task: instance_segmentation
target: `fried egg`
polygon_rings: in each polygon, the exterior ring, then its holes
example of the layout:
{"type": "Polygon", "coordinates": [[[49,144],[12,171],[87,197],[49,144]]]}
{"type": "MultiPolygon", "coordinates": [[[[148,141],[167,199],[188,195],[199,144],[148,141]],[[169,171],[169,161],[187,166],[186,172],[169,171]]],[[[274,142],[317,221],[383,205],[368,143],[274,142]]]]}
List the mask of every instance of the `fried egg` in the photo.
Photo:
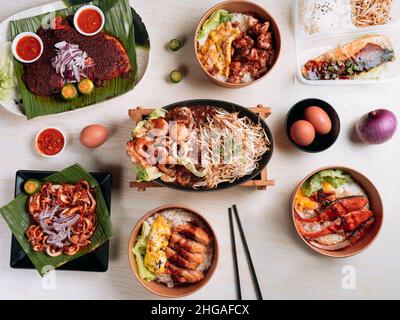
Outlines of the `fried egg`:
{"type": "Polygon", "coordinates": [[[214,75],[217,74],[222,76],[229,77],[230,68],[229,68],[232,58],[232,42],[241,34],[240,27],[233,27],[231,22],[227,22],[219,25],[216,30],[211,31],[207,40],[204,45],[199,48],[198,53],[199,58],[202,64],[206,69],[209,72],[214,75]]]}
{"type": "Polygon", "coordinates": [[[317,208],[318,208],[318,203],[317,203],[308,197],[303,195],[301,191],[302,190],[299,190],[296,195],[295,198],[295,202],[297,210],[301,212],[301,211],[306,210],[313,210],[317,208]]]}
{"type": "Polygon", "coordinates": [[[156,274],[161,274],[165,272],[165,265],[167,261],[165,250],[168,244],[171,233],[171,228],[164,217],[158,216],[153,223],[152,227],[147,244],[145,257],[144,260],[145,267],[156,274]]]}

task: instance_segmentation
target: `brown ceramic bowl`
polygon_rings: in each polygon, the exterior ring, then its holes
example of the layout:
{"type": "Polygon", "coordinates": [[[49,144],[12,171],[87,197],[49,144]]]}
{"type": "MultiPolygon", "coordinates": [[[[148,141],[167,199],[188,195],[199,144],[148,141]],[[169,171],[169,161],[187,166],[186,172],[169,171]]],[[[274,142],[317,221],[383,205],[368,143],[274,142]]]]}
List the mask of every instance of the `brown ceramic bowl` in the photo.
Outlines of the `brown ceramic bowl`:
{"type": "Polygon", "coordinates": [[[206,12],[201,19],[196,29],[194,40],[194,46],[195,54],[200,65],[202,69],[212,81],[224,87],[231,88],[241,88],[250,85],[259,81],[267,76],[272,70],[276,64],[278,60],[280,54],[281,46],[281,38],[279,29],[277,24],[274,19],[264,8],[259,5],[249,1],[237,0],[230,0],[218,4],[213,7],[206,12]],[[246,83],[234,84],[221,81],[212,76],[204,67],[199,59],[197,52],[198,47],[196,37],[203,24],[210,16],[214,11],[224,9],[230,12],[247,13],[253,13],[255,14],[264,21],[270,21],[270,27],[273,32],[274,41],[276,52],[273,63],[270,69],[261,77],[253,81],[246,83]]]}
{"type": "Polygon", "coordinates": [[[187,296],[196,292],[206,285],[212,276],[218,264],[219,252],[218,240],[212,227],[198,212],[188,207],[177,205],[166,205],[155,209],[146,214],[143,218],[140,219],[134,228],[131,235],[128,248],[129,262],[134,274],[141,285],[149,291],[159,296],[171,298],[177,298],[187,296]],[[134,247],[137,238],[140,234],[143,223],[151,216],[167,209],[182,209],[195,215],[208,229],[213,239],[214,249],[214,253],[213,260],[210,267],[206,273],[203,280],[194,284],[176,285],[172,288],[168,288],[166,285],[153,281],[145,281],[140,278],[138,271],[135,257],[131,249],[134,247]]]}
{"type": "Polygon", "coordinates": [[[383,204],[380,196],[376,188],[370,180],[362,174],[350,168],[339,166],[328,166],[314,171],[301,181],[293,194],[291,204],[292,217],[295,228],[302,240],[312,249],[324,255],[331,257],[343,258],[352,256],[361,252],[368,248],[373,243],[377,237],[381,228],[383,220],[383,204]],[[369,199],[370,210],[375,214],[375,221],[373,224],[364,236],[352,246],[336,251],[323,250],[312,245],[301,235],[295,224],[295,195],[304,182],[313,175],[323,170],[327,170],[328,169],[339,169],[350,174],[354,181],[360,185],[367,195],[369,199]]]}

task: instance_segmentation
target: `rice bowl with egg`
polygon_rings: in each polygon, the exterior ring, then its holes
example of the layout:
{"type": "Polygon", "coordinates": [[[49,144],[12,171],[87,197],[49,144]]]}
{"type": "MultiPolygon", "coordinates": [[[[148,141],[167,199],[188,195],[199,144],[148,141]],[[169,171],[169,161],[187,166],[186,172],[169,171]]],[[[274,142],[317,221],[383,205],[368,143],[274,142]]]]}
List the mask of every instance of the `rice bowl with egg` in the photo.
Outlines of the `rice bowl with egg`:
{"type": "Polygon", "coordinates": [[[229,84],[244,84],[249,83],[258,79],[265,75],[272,67],[275,62],[278,48],[276,48],[274,34],[271,27],[272,21],[267,21],[263,20],[253,13],[248,12],[244,13],[236,12],[222,9],[220,10],[215,10],[201,25],[196,35],[196,48],[198,59],[206,72],[218,81],[229,84]]]}
{"type": "Polygon", "coordinates": [[[154,282],[165,285],[165,288],[173,288],[177,286],[199,284],[203,282],[209,276],[208,273],[213,271],[212,265],[216,262],[214,257],[216,245],[215,238],[212,231],[206,223],[196,214],[190,210],[182,207],[163,207],[158,209],[146,216],[137,231],[137,237],[131,239],[130,250],[130,255],[135,267],[135,273],[140,280],[145,283],[149,283],[154,282]]]}

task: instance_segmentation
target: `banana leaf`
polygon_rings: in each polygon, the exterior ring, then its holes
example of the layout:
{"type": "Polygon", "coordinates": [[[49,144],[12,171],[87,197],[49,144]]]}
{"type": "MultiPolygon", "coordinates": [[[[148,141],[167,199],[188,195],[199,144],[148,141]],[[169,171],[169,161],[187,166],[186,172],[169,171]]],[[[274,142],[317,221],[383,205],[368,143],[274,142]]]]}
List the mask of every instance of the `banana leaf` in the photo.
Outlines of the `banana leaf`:
{"type": "MultiPolygon", "coordinates": [[[[142,19],[136,11],[131,7],[135,36],[135,43],[136,49],[141,48],[145,49],[149,49],[150,47],[150,42],[148,33],[146,28],[142,19]]],[[[87,2],[87,0],[64,0],[62,1],[66,7],[70,7],[76,5],[83,4],[87,2]]]]}
{"type": "Polygon", "coordinates": [[[66,263],[76,259],[96,249],[110,239],[112,235],[112,227],[110,218],[107,207],[100,188],[97,181],[84,169],[78,164],[74,165],[43,179],[43,182],[66,183],[76,184],[81,179],[88,181],[92,188],[95,188],[97,206],[96,209],[96,217],[97,221],[95,231],[92,237],[92,243],[88,246],[81,249],[75,256],[69,256],[62,254],[56,257],[50,257],[44,252],[35,252],[31,247],[26,237],[25,233],[30,224],[30,217],[27,208],[28,195],[24,193],[19,195],[7,205],[0,209],[0,213],[4,218],[13,234],[42,277],[46,272],[50,270],[49,267],[57,268],[66,263]]]}
{"type": "MultiPolygon", "coordinates": [[[[125,93],[133,89],[135,85],[137,77],[137,64],[135,42],[135,33],[132,12],[129,4],[129,0],[99,0],[90,2],[103,10],[105,17],[105,25],[103,31],[117,38],[124,46],[128,54],[132,67],[130,74],[126,77],[120,77],[106,81],[102,87],[96,87],[92,94],[85,96],[81,95],[76,100],[70,101],[65,101],[59,97],[45,96],[38,96],[30,92],[22,79],[23,73],[23,64],[14,58],[15,71],[17,78],[18,84],[27,118],[30,119],[40,116],[59,113],[84,107],[125,93]]],[[[52,14],[47,13],[38,16],[12,21],[10,23],[10,38],[12,39],[17,35],[22,32],[28,31],[35,32],[41,27],[43,21],[48,21],[52,14]]],[[[54,12],[55,16],[67,17],[69,15],[73,15],[82,4],[79,4],[54,12]]]]}

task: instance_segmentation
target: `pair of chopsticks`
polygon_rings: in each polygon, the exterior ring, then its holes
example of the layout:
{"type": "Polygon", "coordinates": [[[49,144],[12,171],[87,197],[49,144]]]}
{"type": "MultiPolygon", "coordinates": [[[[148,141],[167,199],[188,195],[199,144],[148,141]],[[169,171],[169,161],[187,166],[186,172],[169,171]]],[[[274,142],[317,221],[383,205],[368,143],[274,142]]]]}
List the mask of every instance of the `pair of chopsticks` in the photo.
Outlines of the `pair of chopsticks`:
{"type": "Polygon", "coordinates": [[[234,213],[243,245],[246,256],[247,262],[249,266],[258,301],[263,299],[261,291],[258,281],[256,273],[252,260],[251,256],[242,225],[236,205],[233,205],[233,207],[229,209],[229,216],[230,228],[232,247],[232,251],[234,263],[235,280],[237,292],[238,300],[242,300],[241,286],[240,281],[240,275],[237,254],[235,235],[235,231],[233,221],[232,208],[234,213]]]}

